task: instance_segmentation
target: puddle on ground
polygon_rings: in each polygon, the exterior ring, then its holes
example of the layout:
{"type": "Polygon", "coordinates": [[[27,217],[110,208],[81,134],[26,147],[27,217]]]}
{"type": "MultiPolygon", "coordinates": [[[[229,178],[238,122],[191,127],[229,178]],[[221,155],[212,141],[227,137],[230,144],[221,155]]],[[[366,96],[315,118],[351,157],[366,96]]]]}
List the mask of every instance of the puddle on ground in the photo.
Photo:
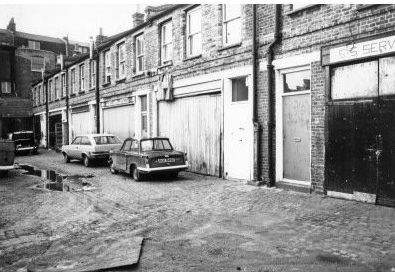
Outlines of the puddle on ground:
{"type": "Polygon", "coordinates": [[[95,176],[91,174],[83,175],[67,175],[59,173],[53,170],[41,169],[37,169],[30,165],[18,164],[19,168],[25,170],[25,175],[32,175],[44,178],[45,180],[44,184],[35,185],[34,188],[43,189],[47,189],[55,191],[88,191],[96,189],[87,179],[93,178],[95,176]],[[48,180],[48,182],[45,181],[48,180]]]}

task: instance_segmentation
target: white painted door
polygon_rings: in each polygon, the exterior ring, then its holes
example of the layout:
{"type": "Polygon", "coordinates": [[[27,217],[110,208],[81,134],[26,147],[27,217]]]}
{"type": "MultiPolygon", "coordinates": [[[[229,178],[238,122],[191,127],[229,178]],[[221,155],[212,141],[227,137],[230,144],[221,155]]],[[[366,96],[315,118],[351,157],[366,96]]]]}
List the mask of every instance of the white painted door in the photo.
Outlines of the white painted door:
{"type": "Polygon", "coordinates": [[[252,95],[247,83],[247,77],[238,77],[240,78],[226,79],[224,83],[224,175],[226,178],[247,180],[251,179],[253,131],[252,120],[252,95]]]}
{"type": "Polygon", "coordinates": [[[71,114],[72,137],[73,138],[79,135],[84,134],[92,133],[91,128],[92,127],[91,120],[91,115],[89,111],[86,112],[76,113],[71,114]]]}
{"type": "Polygon", "coordinates": [[[122,141],[129,137],[133,137],[135,133],[135,129],[134,112],[135,110],[133,105],[126,106],[118,107],[103,109],[103,129],[104,133],[108,133],[116,135],[122,141]]]}

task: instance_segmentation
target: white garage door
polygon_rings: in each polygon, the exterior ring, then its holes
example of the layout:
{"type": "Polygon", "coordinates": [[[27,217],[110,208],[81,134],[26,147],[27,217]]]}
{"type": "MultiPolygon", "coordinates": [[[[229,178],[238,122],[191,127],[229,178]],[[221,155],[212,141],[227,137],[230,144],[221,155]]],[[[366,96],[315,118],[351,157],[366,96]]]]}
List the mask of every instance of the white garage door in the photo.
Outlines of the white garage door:
{"type": "Polygon", "coordinates": [[[92,124],[93,120],[90,119],[91,115],[89,111],[85,111],[87,112],[73,113],[71,116],[72,136],[73,140],[77,135],[92,133],[92,124]]]}
{"type": "Polygon", "coordinates": [[[190,170],[193,172],[216,176],[220,176],[220,150],[221,112],[221,94],[205,95],[177,99],[171,102],[160,102],[159,107],[159,135],[169,137],[172,144],[175,149],[180,151],[187,152],[188,159],[190,164],[190,170]]]}
{"type": "Polygon", "coordinates": [[[130,105],[126,106],[110,108],[103,109],[103,132],[113,134],[120,138],[122,141],[129,137],[133,137],[135,132],[134,111],[134,106],[130,105]]]}

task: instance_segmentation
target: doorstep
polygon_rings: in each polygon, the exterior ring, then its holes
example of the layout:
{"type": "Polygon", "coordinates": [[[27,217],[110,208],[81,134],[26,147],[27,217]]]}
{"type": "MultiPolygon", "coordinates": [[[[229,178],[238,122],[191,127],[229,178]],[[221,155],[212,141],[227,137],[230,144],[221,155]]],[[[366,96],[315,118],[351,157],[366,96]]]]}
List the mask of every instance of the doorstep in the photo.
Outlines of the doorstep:
{"type": "Polygon", "coordinates": [[[307,193],[311,193],[311,187],[310,185],[298,184],[290,182],[282,181],[277,181],[276,183],[276,187],[286,190],[288,190],[300,192],[307,193]]]}

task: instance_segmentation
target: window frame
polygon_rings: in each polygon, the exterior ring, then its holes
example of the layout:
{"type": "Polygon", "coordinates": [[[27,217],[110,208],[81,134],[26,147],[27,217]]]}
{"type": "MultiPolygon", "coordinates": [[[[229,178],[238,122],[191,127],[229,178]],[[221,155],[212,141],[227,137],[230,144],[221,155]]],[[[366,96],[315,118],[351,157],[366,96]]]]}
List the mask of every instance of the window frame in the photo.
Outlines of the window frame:
{"type": "Polygon", "coordinates": [[[136,73],[141,73],[145,71],[145,66],[144,59],[145,61],[144,54],[144,33],[142,33],[135,36],[135,67],[136,73]],[[140,54],[138,53],[139,45],[138,47],[139,40],[141,43],[141,50],[140,54]],[[141,70],[139,67],[139,60],[141,57],[141,70]]]}
{"type": "Polygon", "coordinates": [[[200,5],[196,7],[187,11],[186,16],[186,57],[189,58],[196,56],[198,56],[202,53],[203,49],[202,32],[202,24],[200,24],[200,31],[192,33],[190,33],[190,15],[195,12],[199,12],[200,18],[200,23],[202,23],[201,17],[202,19],[201,11],[201,7],[200,5]],[[197,35],[200,35],[201,42],[200,46],[199,51],[195,53],[191,53],[191,46],[190,42],[192,36],[192,38],[197,35]]]}
{"type": "Polygon", "coordinates": [[[160,50],[161,56],[160,54],[161,60],[161,64],[163,65],[167,63],[168,62],[172,61],[173,57],[173,23],[171,19],[161,24],[160,29],[160,50]],[[171,27],[170,34],[170,41],[166,41],[166,30],[164,30],[164,29],[169,26],[171,27]],[[167,54],[170,56],[165,56],[164,52],[167,50],[166,52],[169,52],[169,47],[171,51],[171,52],[167,54]]]}
{"type": "Polygon", "coordinates": [[[54,96],[55,100],[60,99],[60,98],[57,87],[58,84],[57,84],[59,80],[59,78],[57,75],[54,79],[54,96]]]}
{"type": "Polygon", "coordinates": [[[81,92],[85,91],[85,67],[84,63],[83,63],[79,65],[79,92],[81,92]]]}
{"type": "Polygon", "coordinates": [[[71,92],[69,93],[74,94],[76,93],[76,73],[75,68],[76,67],[72,68],[70,72],[71,74],[70,82],[71,88],[71,92]]]}
{"type": "Polygon", "coordinates": [[[229,19],[226,18],[226,5],[230,5],[228,4],[222,4],[222,38],[223,46],[228,46],[240,43],[242,39],[241,34],[242,29],[241,26],[242,9],[242,5],[238,4],[232,4],[234,5],[238,5],[240,9],[240,13],[238,17],[234,17],[229,19]],[[230,22],[237,21],[235,20],[240,20],[240,29],[238,30],[239,32],[239,40],[231,43],[227,41],[227,27],[230,22]]]}
{"type": "Polygon", "coordinates": [[[60,90],[60,98],[61,98],[65,97],[66,85],[66,75],[67,74],[63,73],[61,75],[60,85],[61,83],[60,90]]]}
{"type": "Polygon", "coordinates": [[[96,62],[95,60],[91,60],[89,63],[89,88],[92,89],[96,87],[96,79],[95,81],[96,75],[96,62]]]}
{"type": "Polygon", "coordinates": [[[28,47],[29,49],[42,50],[40,49],[41,45],[39,41],[29,40],[28,41],[28,47]],[[31,46],[32,45],[34,46],[31,46]]]}
{"type": "Polygon", "coordinates": [[[110,50],[107,50],[103,52],[103,67],[104,71],[103,72],[104,76],[104,80],[103,84],[107,84],[111,83],[111,57],[110,50]]]}
{"type": "Polygon", "coordinates": [[[11,94],[12,92],[12,82],[8,81],[1,81],[0,85],[2,85],[0,86],[1,90],[1,94],[11,94]],[[6,93],[4,90],[5,89],[8,91],[6,93]],[[4,87],[3,86],[6,86],[6,88],[2,88],[4,87]],[[9,87],[9,88],[7,87],[8,85],[9,87]]]}
{"type": "Polygon", "coordinates": [[[126,42],[124,41],[122,42],[117,44],[117,79],[122,79],[126,78],[126,42]],[[123,66],[123,74],[121,74],[121,66],[123,66]],[[121,60],[121,54],[123,50],[123,57],[121,60]]]}

